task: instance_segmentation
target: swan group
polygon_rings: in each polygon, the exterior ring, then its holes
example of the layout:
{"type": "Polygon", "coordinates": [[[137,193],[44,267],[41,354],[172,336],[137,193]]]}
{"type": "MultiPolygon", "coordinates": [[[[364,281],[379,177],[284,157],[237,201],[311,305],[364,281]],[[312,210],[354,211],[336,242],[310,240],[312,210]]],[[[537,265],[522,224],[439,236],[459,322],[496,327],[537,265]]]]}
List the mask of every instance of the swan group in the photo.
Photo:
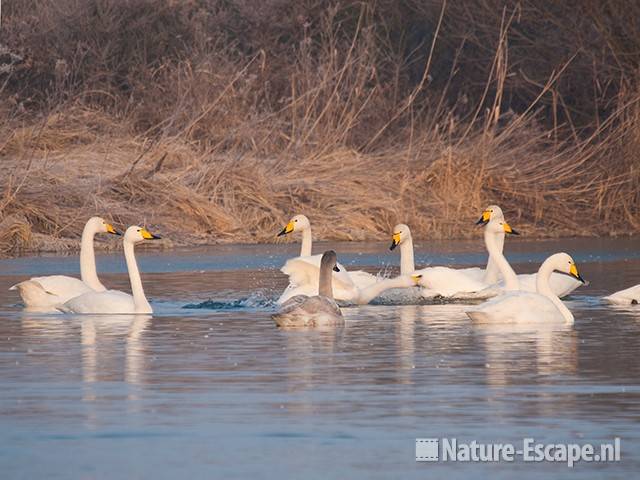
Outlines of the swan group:
{"type": "MultiPolygon", "coordinates": [[[[272,317],[277,325],[283,327],[335,326],[345,324],[340,305],[363,305],[382,295],[388,301],[413,303],[436,298],[440,300],[484,302],[470,307],[465,311],[470,319],[477,322],[556,322],[573,323],[575,317],[561,300],[585,283],[573,258],[568,253],[557,253],[549,256],[534,274],[516,274],[504,253],[505,237],[520,234],[507,222],[501,207],[490,204],[482,213],[476,224],[482,228],[484,245],[488,255],[485,267],[457,268],[434,265],[416,268],[413,242],[410,227],[403,223],[396,224],[391,231],[391,249],[399,251],[399,275],[389,278],[359,270],[349,270],[337,260],[336,251],[328,250],[321,254],[313,254],[313,239],[310,218],[300,214],[293,216],[276,236],[300,235],[300,254],[287,260],[281,270],[289,279],[288,285],[277,300],[278,310],[272,317]]],[[[80,245],[80,278],[62,275],[32,277],[14,285],[9,289],[18,291],[26,310],[76,314],[106,314],[149,315],[154,311],[145,294],[134,250],[136,244],[160,238],[142,226],[131,226],[122,234],[103,218],[98,216],[88,219],[83,230],[80,245]],[[95,236],[102,233],[122,236],[122,244],[132,293],[107,289],[98,278],[94,249],[95,236]]],[[[640,284],[602,298],[606,303],[636,306],[640,301],[640,284]]]]}

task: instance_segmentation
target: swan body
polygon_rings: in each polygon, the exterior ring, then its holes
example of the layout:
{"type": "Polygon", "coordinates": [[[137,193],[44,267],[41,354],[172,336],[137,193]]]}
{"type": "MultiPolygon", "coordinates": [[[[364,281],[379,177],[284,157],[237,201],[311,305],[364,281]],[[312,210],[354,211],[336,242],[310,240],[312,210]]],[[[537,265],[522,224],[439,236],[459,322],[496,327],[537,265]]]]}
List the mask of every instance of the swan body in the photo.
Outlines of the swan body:
{"type": "MultiPolygon", "coordinates": [[[[353,277],[338,263],[332,274],[332,286],[333,298],[341,302],[352,304],[367,304],[387,290],[398,289],[405,289],[416,286],[416,280],[410,275],[403,275],[393,278],[384,279],[368,274],[371,278],[367,278],[359,282],[360,287],[353,282],[353,277]]],[[[288,261],[281,271],[289,275],[290,283],[278,300],[278,304],[283,304],[297,295],[310,296],[319,295],[319,283],[312,281],[313,276],[318,275],[319,267],[315,267],[316,255],[313,259],[298,257],[288,261]]]]}
{"type": "MultiPolygon", "coordinates": [[[[423,296],[428,297],[440,296],[455,299],[478,298],[488,298],[497,294],[499,290],[489,289],[490,286],[481,279],[479,273],[470,274],[463,269],[459,269],[439,266],[425,268],[414,272],[421,275],[420,285],[424,287],[423,296]]],[[[519,282],[517,276],[502,253],[498,236],[507,233],[517,233],[503,220],[493,216],[484,228],[484,235],[485,243],[490,255],[490,263],[496,267],[505,280],[503,290],[512,291],[519,289],[519,282]]]]}
{"type": "MultiPolygon", "coordinates": [[[[296,295],[315,296],[319,291],[319,273],[322,255],[312,255],[312,237],[309,219],[303,215],[295,215],[280,232],[278,236],[286,235],[295,232],[301,232],[302,238],[300,256],[287,260],[281,271],[289,277],[289,284],[278,300],[278,304],[283,304],[296,295]]],[[[404,288],[416,285],[408,274],[399,280],[391,279],[381,279],[367,272],[361,271],[348,272],[344,266],[336,262],[337,269],[332,272],[332,288],[333,298],[342,302],[361,304],[367,303],[385,290],[396,288],[404,288]]]]}
{"type": "Polygon", "coordinates": [[[344,319],[340,310],[333,298],[332,287],[332,271],[337,269],[335,251],[327,251],[322,256],[319,274],[319,293],[311,296],[301,295],[295,295],[281,305],[278,312],[271,317],[279,327],[307,327],[338,326],[344,324],[344,319]]]}
{"type": "Polygon", "coordinates": [[[611,304],[620,305],[636,305],[640,304],[640,284],[635,286],[616,292],[602,299],[611,304]]]}
{"type": "Polygon", "coordinates": [[[99,292],[93,291],[85,293],[69,300],[57,308],[65,313],[88,314],[152,314],[153,310],[145,296],[140,275],[134,253],[134,245],[145,240],[160,238],[144,228],[136,226],[130,226],[125,233],[123,241],[124,252],[132,290],[132,295],[120,291],[108,290],[99,292]]]}
{"type": "Polygon", "coordinates": [[[545,260],[539,269],[536,282],[537,292],[511,291],[498,296],[491,300],[477,307],[466,312],[472,320],[480,322],[523,322],[527,323],[542,322],[557,322],[574,323],[574,318],[572,314],[555,293],[551,289],[549,282],[553,270],[571,275],[580,281],[584,282],[578,271],[573,259],[566,253],[557,253],[545,260]]]}
{"type": "Polygon", "coordinates": [[[80,261],[81,279],[62,275],[35,277],[12,286],[9,290],[17,290],[27,308],[32,309],[52,310],[70,299],[82,294],[93,291],[105,291],[106,289],[97,277],[94,248],[94,238],[96,233],[107,233],[119,235],[113,226],[100,217],[91,217],[84,226],[81,240],[80,261]]]}

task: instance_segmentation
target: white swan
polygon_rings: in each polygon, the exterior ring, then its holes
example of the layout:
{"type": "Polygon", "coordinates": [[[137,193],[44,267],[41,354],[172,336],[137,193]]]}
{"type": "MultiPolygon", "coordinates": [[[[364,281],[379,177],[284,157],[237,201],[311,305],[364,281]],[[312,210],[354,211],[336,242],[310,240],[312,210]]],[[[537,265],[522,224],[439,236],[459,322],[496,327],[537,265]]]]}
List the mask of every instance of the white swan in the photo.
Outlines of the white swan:
{"type": "MultiPolygon", "coordinates": [[[[488,285],[480,278],[474,275],[469,275],[466,269],[457,269],[446,267],[436,266],[418,270],[414,273],[421,275],[420,285],[424,287],[423,296],[432,297],[438,295],[443,297],[460,299],[471,298],[488,298],[500,293],[498,289],[488,290],[488,285]]],[[[486,247],[489,252],[491,262],[497,267],[501,275],[505,280],[502,290],[510,291],[519,289],[519,284],[517,276],[502,253],[499,247],[498,234],[518,234],[503,220],[493,217],[484,228],[484,238],[486,247]]]]}
{"type": "Polygon", "coordinates": [[[640,283],[639,285],[633,286],[624,290],[619,291],[612,294],[603,298],[603,300],[611,304],[620,305],[636,305],[640,304],[640,283]]]}
{"type": "Polygon", "coordinates": [[[39,277],[35,277],[12,286],[9,290],[18,290],[21,297],[26,307],[30,309],[52,309],[72,298],[90,291],[105,291],[106,289],[97,277],[94,248],[94,238],[96,233],[107,233],[120,235],[113,226],[100,217],[92,217],[86,222],[81,239],[80,264],[81,280],[70,276],[56,275],[39,277]]]}
{"type": "Polygon", "coordinates": [[[340,309],[333,298],[332,283],[332,270],[337,271],[337,260],[335,251],[327,251],[322,255],[318,281],[319,285],[319,293],[313,296],[297,295],[291,298],[281,305],[278,312],[271,317],[279,327],[308,327],[337,326],[345,323],[340,309]]]}
{"type": "MultiPolygon", "coordinates": [[[[300,231],[302,235],[301,256],[287,260],[281,271],[289,277],[289,285],[277,301],[280,305],[296,295],[314,296],[318,294],[319,288],[319,274],[321,255],[311,255],[312,239],[310,222],[305,215],[295,215],[287,224],[277,236],[280,236],[300,231]]],[[[363,271],[347,271],[343,265],[337,263],[337,270],[332,274],[333,294],[336,300],[352,303],[361,304],[367,303],[384,291],[394,288],[406,288],[415,286],[415,282],[410,275],[404,275],[391,279],[380,279],[376,276],[363,271]]]]}
{"type": "MultiPolygon", "coordinates": [[[[424,276],[423,284],[432,285],[429,289],[422,291],[425,297],[441,296],[448,297],[455,296],[456,299],[476,299],[489,298],[498,294],[505,290],[505,281],[501,276],[499,268],[490,255],[485,270],[477,267],[455,269],[448,267],[433,267],[430,274],[424,276]],[[474,293],[485,289],[484,293],[474,293]]],[[[400,224],[395,226],[391,249],[400,246],[401,268],[401,273],[406,274],[411,272],[415,268],[413,244],[410,230],[407,225],[400,224]]],[[[571,277],[553,272],[550,281],[551,289],[561,298],[571,293],[582,284],[571,277]]],[[[477,224],[486,226],[490,221],[504,221],[504,216],[501,208],[495,205],[490,205],[483,212],[477,224]]],[[[485,246],[489,251],[489,242],[492,241],[496,252],[502,255],[504,245],[505,231],[501,229],[495,232],[493,238],[487,236],[487,231],[485,227],[485,246]]],[[[536,273],[517,275],[520,290],[536,292],[536,273]]],[[[509,227],[511,234],[520,234],[509,227]]]]}
{"type": "MultiPolygon", "coordinates": [[[[561,298],[565,297],[583,284],[572,277],[554,272],[550,279],[550,286],[553,292],[561,298]]],[[[487,224],[492,218],[499,219],[504,221],[504,215],[500,207],[496,205],[490,205],[483,211],[482,215],[476,224],[487,224]]],[[[488,284],[494,284],[500,281],[499,269],[496,264],[492,262],[491,257],[489,257],[485,274],[483,277],[483,281],[488,284]]],[[[529,274],[518,274],[518,279],[521,290],[535,292],[537,273],[529,274]]],[[[501,253],[503,252],[505,235],[504,232],[496,235],[497,244],[501,253]]],[[[501,286],[504,287],[504,279],[501,286]]]]}
{"type": "MultiPolygon", "coordinates": [[[[414,248],[410,228],[404,224],[398,224],[393,228],[392,243],[389,250],[393,250],[400,245],[400,261],[401,274],[409,274],[415,271],[414,256],[414,248]]],[[[500,278],[498,266],[489,257],[487,263],[486,269],[475,267],[463,268],[455,269],[460,273],[465,275],[475,280],[488,285],[498,282],[500,278]]],[[[504,220],[504,216],[501,208],[495,205],[489,205],[482,213],[481,218],[475,223],[478,225],[486,225],[491,219],[500,220],[504,220]]],[[[496,244],[498,249],[503,252],[505,233],[502,231],[496,234],[496,244]]],[[[511,229],[511,233],[518,235],[519,233],[511,229]]]]}
{"type": "Polygon", "coordinates": [[[538,271],[537,280],[537,292],[514,291],[503,294],[481,305],[466,312],[473,321],[492,322],[557,322],[574,323],[574,318],[572,314],[550,287],[549,280],[553,271],[570,274],[578,280],[584,283],[571,256],[565,253],[557,253],[545,260],[538,271]]]}
{"type": "Polygon", "coordinates": [[[161,238],[138,226],[131,226],[126,231],[123,238],[124,252],[133,296],[120,291],[110,290],[99,292],[88,292],[69,300],[57,309],[67,313],[90,314],[152,314],[153,310],[145,296],[139,271],[134,252],[134,245],[145,240],[161,238]]]}

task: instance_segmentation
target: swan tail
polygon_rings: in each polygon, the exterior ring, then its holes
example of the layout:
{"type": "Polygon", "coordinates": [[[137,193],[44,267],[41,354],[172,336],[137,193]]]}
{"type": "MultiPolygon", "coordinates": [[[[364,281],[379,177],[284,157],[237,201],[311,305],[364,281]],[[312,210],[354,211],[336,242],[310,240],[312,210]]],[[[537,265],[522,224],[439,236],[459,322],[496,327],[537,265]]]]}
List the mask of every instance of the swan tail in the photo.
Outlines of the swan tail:
{"type": "Polygon", "coordinates": [[[17,290],[26,306],[28,307],[35,306],[48,306],[56,303],[57,297],[54,293],[48,291],[38,282],[31,280],[27,280],[12,286],[9,290],[17,290]]]}

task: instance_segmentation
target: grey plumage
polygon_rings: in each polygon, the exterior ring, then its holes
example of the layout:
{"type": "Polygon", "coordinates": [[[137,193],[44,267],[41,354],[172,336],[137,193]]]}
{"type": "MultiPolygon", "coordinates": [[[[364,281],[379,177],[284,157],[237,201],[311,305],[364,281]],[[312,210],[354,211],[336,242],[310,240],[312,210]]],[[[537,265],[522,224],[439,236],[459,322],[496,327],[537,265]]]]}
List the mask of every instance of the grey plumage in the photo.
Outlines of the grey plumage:
{"type": "Polygon", "coordinates": [[[332,289],[332,269],[336,268],[337,259],[334,251],[328,251],[323,254],[321,261],[319,284],[319,295],[310,297],[303,295],[296,295],[282,304],[279,311],[271,317],[279,327],[312,327],[332,325],[342,325],[344,321],[340,309],[333,298],[332,289]]]}

